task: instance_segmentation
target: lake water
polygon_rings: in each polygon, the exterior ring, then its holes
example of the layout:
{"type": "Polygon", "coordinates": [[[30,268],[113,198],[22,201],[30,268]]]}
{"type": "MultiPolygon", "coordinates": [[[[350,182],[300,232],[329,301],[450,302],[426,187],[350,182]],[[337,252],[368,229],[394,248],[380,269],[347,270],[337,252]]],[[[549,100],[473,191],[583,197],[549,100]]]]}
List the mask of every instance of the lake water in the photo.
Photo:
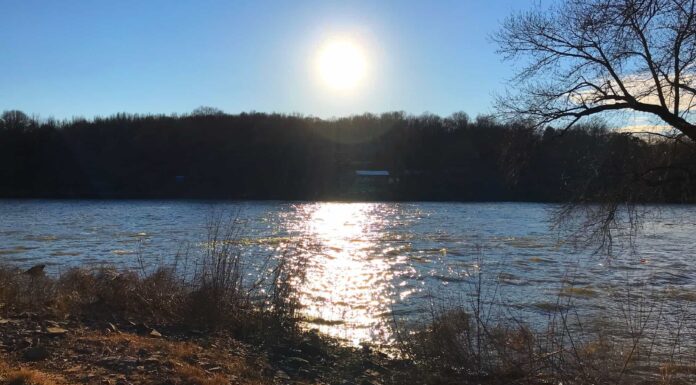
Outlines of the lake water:
{"type": "Polygon", "coordinates": [[[666,295],[677,309],[692,311],[696,302],[693,231],[696,227],[696,206],[661,207],[661,215],[648,220],[633,252],[619,251],[610,258],[579,251],[548,229],[551,205],[508,203],[371,203],[271,202],[207,203],[183,201],[64,201],[0,200],[0,261],[25,267],[44,262],[52,274],[77,266],[106,264],[136,268],[144,261],[148,265],[169,261],[184,248],[195,254],[205,247],[206,226],[213,212],[238,215],[243,252],[255,259],[281,255],[289,246],[306,260],[306,276],[300,288],[300,298],[310,326],[354,344],[367,341],[388,343],[392,338],[392,316],[415,319],[430,312],[431,307],[452,301],[468,301],[480,275],[485,283],[484,296],[488,302],[502,304],[513,315],[533,322],[544,318],[563,290],[571,294],[581,314],[594,314],[619,305],[627,288],[666,295]]]}

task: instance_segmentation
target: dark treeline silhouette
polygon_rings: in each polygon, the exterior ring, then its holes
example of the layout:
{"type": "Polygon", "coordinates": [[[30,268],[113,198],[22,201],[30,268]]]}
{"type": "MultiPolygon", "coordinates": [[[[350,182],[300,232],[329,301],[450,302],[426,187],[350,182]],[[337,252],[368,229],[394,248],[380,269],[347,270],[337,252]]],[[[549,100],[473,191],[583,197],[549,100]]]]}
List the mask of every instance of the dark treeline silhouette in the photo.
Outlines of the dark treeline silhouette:
{"type": "Polygon", "coordinates": [[[600,123],[592,123],[562,132],[549,128],[541,132],[521,123],[501,123],[486,115],[472,120],[463,112],[444,118],[433,115],[410,116],[398,111],[377,116],[368,114],[330,120],[290,115],[254,113],[230,115],[212,108],[199,108],[189,115],[175,116],[118,114],[110,117],[64,121],[34,119],[19,111],[5,111],[0,122],[0,197],[102,198],[204,198],[227,199],[372,199],[488,201],[549,201],[588,200],[609,194],[626,200],[680,202],[691,201],[694,184],[694,149],[690,143],[661,140],[648,141],[634,136],[610,132],[600,123]],[[356,170],[385,171],[378,175],[360,175],[356,170]]]}

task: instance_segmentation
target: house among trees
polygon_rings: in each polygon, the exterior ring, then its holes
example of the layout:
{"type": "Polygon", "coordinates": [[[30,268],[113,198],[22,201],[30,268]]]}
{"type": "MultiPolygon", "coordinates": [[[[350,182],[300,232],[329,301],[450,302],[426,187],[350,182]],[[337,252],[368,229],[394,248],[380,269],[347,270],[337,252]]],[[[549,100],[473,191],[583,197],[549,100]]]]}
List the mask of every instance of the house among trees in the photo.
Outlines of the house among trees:
{"type": "Polygon", "coordinates": [[[384,194],[388,190],[388,185],[394,183],[395,180],[391,177],[390,172],[386,170],[355,170],[352,192],[361,196],[372,197],[384,194]]]}
{"type": "Polygon", "coordinates": [[[389,177],[390,175],[389,171],[383,170],[355,170],[355,175],[359,177],[380,177],[382,176],[389,177]]]}

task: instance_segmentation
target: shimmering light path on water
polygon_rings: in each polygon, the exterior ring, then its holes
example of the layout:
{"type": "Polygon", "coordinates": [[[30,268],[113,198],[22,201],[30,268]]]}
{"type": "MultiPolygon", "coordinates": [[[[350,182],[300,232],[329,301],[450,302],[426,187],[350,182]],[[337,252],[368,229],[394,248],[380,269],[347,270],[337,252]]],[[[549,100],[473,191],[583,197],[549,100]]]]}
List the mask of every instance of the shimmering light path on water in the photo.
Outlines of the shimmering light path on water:
{"type": "Polygon", "coordinates": [[[386,223],[371,212],[371,204],[357,204],[351,205],[332,203],[304,208],[309,219],[307,224],[309,239],[313,240],[303,253],[307,259],[306,276],[301,285],[300,298],[307,314],[316,324],[320,331],[344,338],[355,344],[375,338],[388,338],[390,332],[383,325],[383,315],[389,312],[392,300],[394,276],[400,271],[392,266],[399,262],[399,258],[376,254],[375,239],[380,239],[386,223]]]}

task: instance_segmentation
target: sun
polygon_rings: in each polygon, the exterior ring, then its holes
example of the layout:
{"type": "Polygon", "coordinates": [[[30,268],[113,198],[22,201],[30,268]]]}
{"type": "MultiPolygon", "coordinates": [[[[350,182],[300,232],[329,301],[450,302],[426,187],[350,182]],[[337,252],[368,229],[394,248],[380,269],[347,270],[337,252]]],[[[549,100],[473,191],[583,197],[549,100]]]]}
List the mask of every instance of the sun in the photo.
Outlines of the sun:
{"type": "Polygon", "coordinates": [[[319,49],[317,64],[319,74],[323,82],[328,86],[336,90],[350,90],[359,86],[366,76],[367,68],[367,61],[366,56],[361,46],[350,40],[338,39],[327,42],[319,49]]]}

